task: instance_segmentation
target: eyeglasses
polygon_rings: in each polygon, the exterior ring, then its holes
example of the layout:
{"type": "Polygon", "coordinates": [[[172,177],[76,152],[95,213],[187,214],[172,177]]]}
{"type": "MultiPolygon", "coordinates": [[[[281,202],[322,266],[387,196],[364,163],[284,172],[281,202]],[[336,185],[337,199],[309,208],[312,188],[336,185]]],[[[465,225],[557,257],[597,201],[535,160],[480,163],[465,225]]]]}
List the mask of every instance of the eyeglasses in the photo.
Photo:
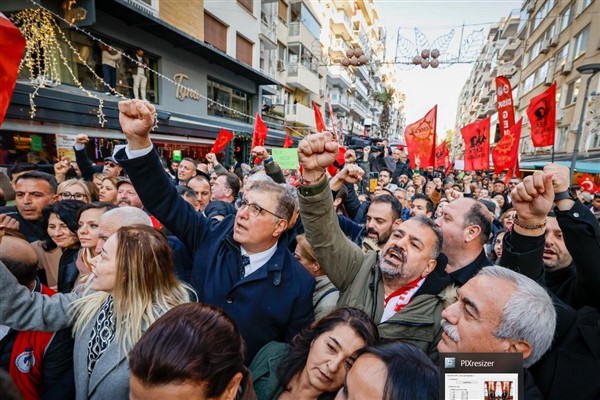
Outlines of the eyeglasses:
{"type": "Polygon", "coordinates": [[[118,166],[118,165],[112,162],[108,161],[109,162],[105,162],[105,165],[111,168],[113,168],[117,166],[118,166]]]}
{"type": "Polygon", "coordinates": [[[507,183],[509,184],[507,185],[518,185],[519,182],[511,181],[507,183]]]}
{"type": "Polygon", "coordinates": [[[249,213],[252,217],[258,217],[262,211],[266,212],[280,219],[285,220],[287,220],[286,219],[260,206],[255,203],[247,203],[249,202],[243,199],[240,204],[239,209],[239,211],[243,211],[246,207],[248,207],[249,213]]]}
{"type": "Polygon", "coordinates": [[[62,200],[68,200],[73,199],[81,201],[88,198],[88,196],[82,193],[78,193],[62,192],[60,195],[62,200]]]}

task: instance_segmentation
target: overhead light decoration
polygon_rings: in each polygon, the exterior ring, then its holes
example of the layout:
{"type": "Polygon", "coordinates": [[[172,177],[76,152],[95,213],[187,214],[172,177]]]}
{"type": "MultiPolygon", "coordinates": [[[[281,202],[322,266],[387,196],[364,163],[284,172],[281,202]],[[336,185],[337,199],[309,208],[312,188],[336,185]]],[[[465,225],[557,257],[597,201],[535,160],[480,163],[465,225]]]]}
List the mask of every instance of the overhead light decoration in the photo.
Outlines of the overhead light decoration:
{"type": "Polygon", "coordinates": [[[341,64],[345,67],[352,66],[360,66],[368,63],[368,58],[364,54],[363,50],[359,48],[354,49],[348,49],[346,52],[346,57],[341,60],[341,64]]]}
{"type": "Polygon", "coordinates": [[[439,61],[440,54],[440,50],[436,49],[431,50],[425,49],[421,51],[420,55],[415,56],[411,62],[415,65],[420,65],[424,69],[429,67],[433,68],[437,68],[440,64],[440,59],[439,61]]]}

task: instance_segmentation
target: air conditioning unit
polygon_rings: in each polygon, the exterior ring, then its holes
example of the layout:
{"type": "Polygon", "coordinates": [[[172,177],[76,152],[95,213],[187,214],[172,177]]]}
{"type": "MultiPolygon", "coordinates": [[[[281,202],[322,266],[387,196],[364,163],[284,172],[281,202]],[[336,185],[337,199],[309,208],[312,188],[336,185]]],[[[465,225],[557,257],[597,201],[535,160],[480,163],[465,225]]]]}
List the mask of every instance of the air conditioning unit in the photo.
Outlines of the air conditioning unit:
{"type": "Polygon", "coordinates": [[[280,72],[285,71],[285,64],[283,60],[282,59],[278,59],[277,62],[277,70],[280,72]]]}
{"type": "Polygon", "coordinates": [[[544,84],[547,86],[551,86],[554,82],[554,78],[552,73],[550,72],[548,72],[544,81],[544,84]]]}
{"type": "Polygon", "coordinates": [[[549,46],[552,47],[557,47],[559,43],[559,36],[557,33],[550,38],[549,46]]]}
{"type": "Polygon", "coordinates": [[[527,12],[529,13],[533,13],[535,10],[535,0],[531,0],[527,6],[527,12]]]}
{"type": "Polygon", "coordinates": [[[544,39],[541,44],[541,47],[540,52],[544,54],[548,53],[550,49],[550,40],[548,39],[544,39]]]}
{"type": "Polygon", "coordinates": [[[563,75],[567,75],[571,73],[573,66],[571,61],[567,61],[562,67],[561,70],[561,74],[563,75]]]}

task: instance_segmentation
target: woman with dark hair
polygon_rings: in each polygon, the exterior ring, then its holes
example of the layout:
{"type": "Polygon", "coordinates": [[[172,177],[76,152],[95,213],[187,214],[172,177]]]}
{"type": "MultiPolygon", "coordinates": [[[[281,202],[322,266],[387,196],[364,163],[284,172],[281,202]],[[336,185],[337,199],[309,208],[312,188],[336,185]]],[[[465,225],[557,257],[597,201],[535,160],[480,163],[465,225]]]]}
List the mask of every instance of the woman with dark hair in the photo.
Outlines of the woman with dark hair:
{"type": "Polygon", "coordinates": [[[80,281],[84,282],[91,273],[92,269],[91,260],[98,255],[96,252],[96,248],[98,241],[97,231],[100,218],[104,213],[117,207],[110,203],[95,202],[82,206],[77,213],[78,228],[77,233],[80,243],[80,249],[77,256],[76,262],[76,266],[79,272],[80,281]]]}
{"type": "Polygon", "coordinates": [[[76,200],[63,200],[52,204],[44,208],[42,212],[42,224],[45,232],[42,240],[32,243],[38,257],[38,267],[44,270],[46,279],[41,279],[43,283],[61,293],[69,293],[73,288],[79,272],[75,264],[80,247],[80,243],[77,234],[77,216],[79,209],[86,203],[76,200]]]}
{"type": "Polygon", "coordinates": [[[315,322],[294,337],[289,345],[284,343],[272,342],[264,346],[255,357],[250,367],[258,400],[285,399],[332,399],[343,383],[347,372],[354,362],[354,353],[361,348],[378,342],[379,334],[376,326],[364,312],[355,308],[345,307],[334,311],[325,317],[315,322]]]}
{"type": "Polygon", "coordinates": [[[207,304],[191,303],[174,307],[150,326],[129,354],[130,378],[130,399],[186,399],[255,400],[255,396],[249,371],[244,364],[245,345],[234,321],[219,308],[207,304]]]}
{"type": "Polygon", "coordinates": [[[437,400],[439,396],[439,376],[438,369],[428,356],[422,351],[411,344],[400,342],[390,342],[365,348],[358,351],[352,368],[347,375],[346,380],[336,399],[343,400],[375,399],[390,400],[437,400]]]}

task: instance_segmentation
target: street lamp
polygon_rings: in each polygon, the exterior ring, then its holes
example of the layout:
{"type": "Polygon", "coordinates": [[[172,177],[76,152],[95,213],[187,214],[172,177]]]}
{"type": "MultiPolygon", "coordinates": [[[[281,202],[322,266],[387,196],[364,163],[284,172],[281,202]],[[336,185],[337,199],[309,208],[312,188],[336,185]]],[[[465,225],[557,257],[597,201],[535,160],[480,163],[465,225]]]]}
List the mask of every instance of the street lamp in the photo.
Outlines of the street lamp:
{"type": "Polygon", "coordinates": [[[576,162],[579,151],[579,145],[582,134],[584,119],[584,113],[586,106],[588,93],[592,78],[600,71],[600,63],[590,64],[584,65],[577,67],[577,71],[581,74],[589,75],[587,79],[584,93],[582,109],[581,108],[579,124],[576,135],[576,139],[575,146],[573,152],[570,170],[570,180],[572,184],[573,180],[576,162]]]}

